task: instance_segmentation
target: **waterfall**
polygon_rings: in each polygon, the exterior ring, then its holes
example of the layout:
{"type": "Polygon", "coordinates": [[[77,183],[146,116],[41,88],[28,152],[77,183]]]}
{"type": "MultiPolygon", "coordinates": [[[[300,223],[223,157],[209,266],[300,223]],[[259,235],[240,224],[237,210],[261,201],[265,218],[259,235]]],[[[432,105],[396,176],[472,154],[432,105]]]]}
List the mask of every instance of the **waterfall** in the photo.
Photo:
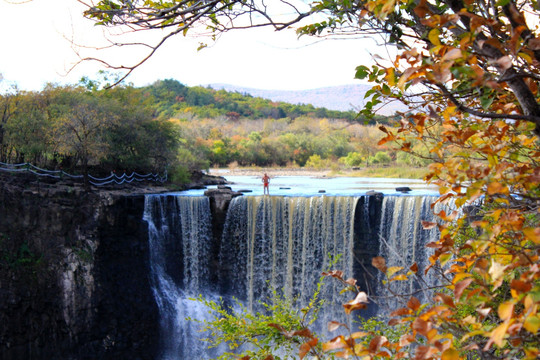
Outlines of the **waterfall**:
{"type": "MultiPolygon", "coordinates": [[[[341,255],[341,259],[333,268],[341,269],[348,276],[352,276],[353,264],[353,236],[354,214],[357,198],[353,197],[276,197],[255,196],[234,198],[230,205],[225,225],[220,256],[220,265],[221,282],[224,286],[224,291],[245,301],[248,309],[256,309],[257,301],[271,298],[273,289],[290,299],[297,298],[299,307],[305,306],[313,295],[322,272],[329,269],[330,256],[341,255]]],[[[340,307],[346,297],[339,295],[342,286],[328,278],[321,294],[327,301],[327,306],[319,315],[321,325],[330,320],[342,320],[334,314],[336,305],[340,307]]]]}
{"type": "MultiPolygon", "coordinates": [[[[420,269],[427,265],[429,256],[424,245],[436,238],[437,229],[422,230],[421,220],[434,221],[430,206],[437,198],[433,196],[395,196],[377,197],[317,196],[313,197],[251,196],[236,197],[230,202],[221,236],[213,237],[209,198],[166,195],[147,195],[145,199],[144,220],[148,223],[151,276],[154,294],[161,316],[161,360],[201,359],[218,356],[208,350],[200,339],[205,335],[198,332],[198,324],[184,319],[188,317],[203,320],[209,316],[208,311],[200,303],[190,300],[200,294],[208,299],[217,299],[218,295],[227,301],[233,296],[243,302],[247,309],[261,311],[259,301],[271,301],[273,291],[290,299],[296,299],[298,308],[305,306],[313,295],[322,272],[329,269],[330,258],[340,255],[340,260],[331,268],[342,270],[346,276],[359,278],[359,285],[372,296],[378,297],[383,311],[386,306],[395,306],[397,300],[388,296],[387,290],[377,287],[371,276],[371,258],[377,255],[385,257],[389,266],[401,266],[406,268],[416,261],[420,269]]],[[[341,304],[351,299],[351,293],[339,294],[343,286],[332,279],[326,279],[321,294],[327,304],[318,315],[319,320],[314,329],[324,332],[328,320],[347,322],[341,304]]],[[[421,280],[412,282],[398,281],[391,283],[392,291],[400,293],[412,293],[419,290],[421,281],[432,285],[436,279],[423,276],[421,280]]],[[[372,307],[361,314],[368,316],[376,314],[378,307],[372,307]]],[[[416,297],[429,296],[420,292],[416,297]]]]}
{"type": "Polygon", "coordinates": [[[430,251],[425,245],[435,240],[438,235],[437,229],[424,230],[421,223],[422,220],[432,222],[436,220],[430,205],[438,198],[434,196],[389,196],[384,198],[381,211],[382,215],[379,236],[380,247],[379,255],[385,258],[387,267],[402,267],[407,271],[412,264],[416,263],[419,269],[416,276],[407,281],[395,281],[382,285],[383,276],[379,272],[377,290],[378,301],[382,310],[395,309],[399,306],[404,306],[403,301],[408,301],[408,295],[402,299],[393,294],[407,294],[412,295],[424,301],[431,297],[431,292],[425,291],[426,287],[437,285],[437,280],[432,271],[425,275],[424,270],[429,264],[430,251]]]}
{"type": "Polygon", "coordinates": [[[148,195],[145,199],[144,220],[148,223],[151,279],[154,294],[160,314],[161,322],[161,360],[173,360],[201,358],[206,349],[205,343],[199,340],[204,336],[198,333],[198,324],[186,320],[186,316],[203,320],[208,310],[196,301],[188,300],[201,294],[211,296],[208,289],[210,256],[211,226],[208,197],[185,197],[148,195]]]}

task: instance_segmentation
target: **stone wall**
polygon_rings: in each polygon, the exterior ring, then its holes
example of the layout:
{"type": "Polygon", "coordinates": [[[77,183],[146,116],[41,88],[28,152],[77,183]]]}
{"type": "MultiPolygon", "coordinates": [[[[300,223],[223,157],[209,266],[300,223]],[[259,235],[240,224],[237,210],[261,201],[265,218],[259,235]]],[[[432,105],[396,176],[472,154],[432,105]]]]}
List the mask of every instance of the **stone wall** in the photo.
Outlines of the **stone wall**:
{"type": "Polygon", "coordinates": [[[87,192],[79,188],[0,181],[0,324],[0,359],[154,359],[159,341],[159,323],[157,307],[153,298],[149,280],[147,227],[142,220],[144,196],[128,196],[106,192],[87,192]]]}

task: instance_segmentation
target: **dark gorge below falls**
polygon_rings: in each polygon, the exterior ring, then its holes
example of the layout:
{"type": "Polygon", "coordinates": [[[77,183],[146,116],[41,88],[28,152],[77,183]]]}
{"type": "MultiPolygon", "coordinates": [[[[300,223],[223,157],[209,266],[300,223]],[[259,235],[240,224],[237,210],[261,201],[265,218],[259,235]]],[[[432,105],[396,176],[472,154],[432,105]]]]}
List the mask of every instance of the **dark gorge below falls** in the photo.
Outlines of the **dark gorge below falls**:
{"type": "MultiPolygon", "coordinates": [[[[422,268],[428,257],[424,245],[436,236],[436,229],[422,230],[421,220],[434,221],[430,205],[436,200],[436,196],[322,196],[300,197],[276,196],[244,196],[229,198],[165,194],[123,196],[114,194],[29,191],[16,193],[4,188],[1,193],[0,218],[1,249],[0,344],[1,359],[187,359],[213,357],[197,339],[196,324],[184,321],[185,316],[205,318],[208,311],[189,299],[200,294],[211,299],[221,297],[227,301],[234,296],[256,311],[258,301],[270,295],[273,288],[286,295],[299,297],[300,305],[311,297],[322,271],[328,270],[329,254],[342,257],[334,267],[357,279],[363,290],[378,299],[379,306],[372,304],[361,315],[368,317],[381,312],[395,300],[377,285],[377,271],[371,266],[371,258],[384,255],[390,266],[406,266],[416,261],[422,268]]],[[[319,326],[330,320],[343,321],[341,307],[346,298],[338,298],[340,284],[327,279],[323,294],[333,304],[321,312],[319,326]]],[[[411,292],[417,285],[397,281],[399,287],[394,291],[411,292]]]]}

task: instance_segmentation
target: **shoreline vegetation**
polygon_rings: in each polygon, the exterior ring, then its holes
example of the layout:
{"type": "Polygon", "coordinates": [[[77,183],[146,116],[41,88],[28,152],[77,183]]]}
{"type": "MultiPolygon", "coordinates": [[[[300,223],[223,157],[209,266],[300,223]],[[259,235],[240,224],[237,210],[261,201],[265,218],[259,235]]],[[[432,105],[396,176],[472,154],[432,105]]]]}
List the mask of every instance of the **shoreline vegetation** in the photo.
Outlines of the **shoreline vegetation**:
{"type": "Polygon", "coordinates": [[[387,167],[369,167],[354,169],[318,169],[294,167],[239,167],[217,168],[210,168],[207,174],[215,176],[262,176],[266,171],[271,177],[286,176],[300,176],[323,177],[360,177],[383,178],[418,179],[422,180],[428,172],[427,167],[421,168],[401,166],[391,166],[387,167]]]}

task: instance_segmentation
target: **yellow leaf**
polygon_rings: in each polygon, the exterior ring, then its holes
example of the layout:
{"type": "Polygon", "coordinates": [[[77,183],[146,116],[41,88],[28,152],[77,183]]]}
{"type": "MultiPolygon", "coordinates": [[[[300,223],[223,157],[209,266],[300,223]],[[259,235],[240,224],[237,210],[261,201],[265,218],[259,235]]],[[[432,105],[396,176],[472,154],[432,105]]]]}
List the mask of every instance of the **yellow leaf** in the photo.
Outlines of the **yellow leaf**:
{"type": "Polygon", "coordinates": [[[500,347],[504,346],[503,345],[504,338],[507,332],[510,322],[507,321],[501,324],[491,332],[490,339],[486,345],[484,349],[486,351],[490,348],[493,343],[500,347]]]}
{"type": "Polygon", "coordinates": [[[403,90],[403,88],[406,82],[409,78],[417,69],[416,67],[410,67],[412,68],[408,68],[404,71],[397,84],[398,87],[403,90]]]}
{"type": "Polygon", "coordinates": [[[501,320],[505,321],[511,318],[513,313],[514,303],[513,301],[506,301],[508,302],[501,303],[498,308],[498,313],[501,320]]]}
{"type": "Polygon", "coordinates": [[[428,38],[432,44],[436,46],[440,45],[440,41],[439,38],[440,32],[438,28],[433,28],[430,32],[429,31],[428,38]]]}
{"type": "Polygon", "coordinates": [[[533,59],[527,54],[523,52],[519,52],[518,55],[519,56],[523,58],[530,64],[534,63],[533,62],[533,59]]]}
{"type": "Polygon", "coordinates": [[[457,349],[449,348],[442,353],[441,359],[444,360],[458,360],[462,358],[459,355],[459,351],[455,350],[457,349]]]}
{"type": "Polygon", "coordinates": [[[533,334],[536,334],[540,328],[540,319],[538,316],[534,315],[529,315],[525,320],[524,325],[523,323],[524,328],[533,334]]]}
{"type": "Polygon", "coordinates": [[[360,332],[355,332],[351,334],[351,338],[356,339],[358,339],[366,336],[370,334],[366,332],[358,331],[360,332]]]}
{"type": "Polygon", "coordinates": [[[389,86],[394,86],[396,85],[395,76],[395,72],[394,68],[388,68],[387,71],[387,75],[386,73],[385,79],[387,82],[389,86]]]}
{"type": "Polygon", "coordinates": [[[401,274],[397,275],[389,280],[390,281],[406,281],[408,279],[406,275],[404,274],[401,274]]]}
{"type": "Polygon", "coordinates": [[[492,260],[492,262],[491,266],[489,270],[489,274],[491,275],[493,281],[499,280],[500,279],[504,276],[504,272],[508,265],[504,265],[504,266],[498,263],[494,260],[492,260]]]}
{"type": "Polygon", "coordinates": [[[498,182],[492,182],[488,184],[487,188],[487,192],[490,196],[491,195],[499,193],[505,194],[508,193],[508,188],[500,183],[498,182]]]}
{"type": "Polygon", "coordinates": [[[389,278],[397,272],[403,269],[403,267],[393,266],[395,267],[389,267],[387,270],[386,274],[389,278]]]}
{"type": "Polygon", "coordinates": [[[523,229],[523,232],[527,238],[537,245],[540,244],[540,227],[536,227],[538,228],[527,228],[523,229]]]}
{"type": "Polygon", "coordinates": [[[472,274],[468,273],[462,273],[464,272],[455,274],[454,278],[453,279],[453,283],[455,284],[461,280],[467,278],[472,277],[472,274]]]}

